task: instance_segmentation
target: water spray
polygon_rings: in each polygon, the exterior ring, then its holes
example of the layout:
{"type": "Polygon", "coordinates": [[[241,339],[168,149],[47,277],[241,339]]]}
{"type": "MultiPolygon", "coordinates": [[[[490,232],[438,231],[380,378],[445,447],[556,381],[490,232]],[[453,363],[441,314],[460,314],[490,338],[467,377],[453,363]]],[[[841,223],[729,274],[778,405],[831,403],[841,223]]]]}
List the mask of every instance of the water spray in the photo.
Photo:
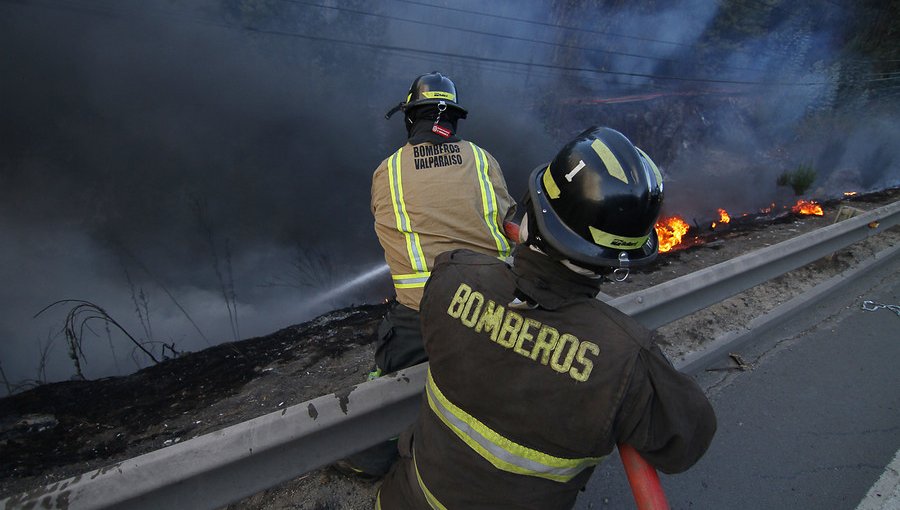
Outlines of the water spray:
{"type": "Polygon", "coordinates": [[[317,303],[324,302],[344,294],[351,290],[371,281],[384,274],[389,274],[389,266],[385,263],[381,263],[346,281],[338,285],[333,288],[315,296],[315,297],[309,301],[317,303]]]}

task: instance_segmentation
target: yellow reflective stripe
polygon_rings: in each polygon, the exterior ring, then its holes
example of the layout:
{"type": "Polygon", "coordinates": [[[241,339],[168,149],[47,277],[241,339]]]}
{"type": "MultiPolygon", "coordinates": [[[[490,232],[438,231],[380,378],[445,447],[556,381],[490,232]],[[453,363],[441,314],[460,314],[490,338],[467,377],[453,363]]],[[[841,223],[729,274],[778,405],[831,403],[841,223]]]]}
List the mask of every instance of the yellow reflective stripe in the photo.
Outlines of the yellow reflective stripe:
{"type": "Polygon", "coordinates": [[[422,272],[424,273],[419,273],[399,275],[392,275],[395,288],[412,288],[423,287],[429,278],[431,273],[429,272],[422,272]]]}
{"type": "Polygon", "coordinates": [[[434,510],[446,510],[446,508],[429,490],[422,479],[417,466],[416,458],[414,448],[412,454],[413,465],[419,486],[422,491],[424,496],[430,507],[434,510]]]}
{"type": "Polygon", "coordinates": [[[571,459],[553,456],[516,443],[491,429],[477,419],[455,405],[445,397],[434,382],[429,368],[426,384],[426,395],[429,405],[438,418],[471,448],[497,468],[512,473],[543,478],[559,482],[567,482],[586,468],[598,464],[604,457],[591,457],[571,459]]]}
{"type": "Polygon", "coordinates": [[[456,95],[452,93],[443,91],[423,91],[422,94],[425,98],[432,99],[447,99],[452,101],[456,101],[456,95]]]}
{"type": "Polygon", "coordinates": [[[641,237],[626,237],[608,233],[589,225],[589,230],[595,243],[598,245],[615,249],[635,249],[640,247],[649,238],[649,234],[641,237]]]}
{"type": "Polygon", "coordinates": [[[421,283],[398,284],[396,282],[393,286],[397,289],[421,288],[424,288],[425,284],[425,282],[421,283]]]}
{"type": "Polygon", "coordinates": [[[411,266],[416,271],[423,272],[427,271],[427,265],[417,232],[412,231],[411,222],[406,207],[403,196],[401,165],[402,147],[389,160],[389,170],[388,174],[393,208],[395,214],[397,230],[404,234],[411,266]]]}
{"type": "Polygon", "coordinates": [[[510,246],[507,239],[500,231],[498,225],[498,206],[495,192],[489,176],[489,167],[486,155],[482,149],[478,147],[473,143],[469,142],[472,148],[475,157],[476,169],[478,176],[481,192],[484,215],[484,220],[496,244],[499,256],[504,257],[508,256],[510,252],[510,246]]]}
{"type": "Polygon", "coordinates": [[[381,510],[380,493],[380,488],[379,488],[376,495],[375,510],[381,510]]]}
{"type": "Polygon", "coordinates": [[[601,159],[605,166],[609,174],[615,178],[620,180],[628,185],[628,179],[624,170],[618,160],[607,146],[603,142],[596,138],[592,143],[591,146],[601,159]]]}
{"type": "Polygon", "coordinates": [[[545,190],[547,194],[550,199],[557,199],[560,195],[560,191],[550,171],[550,166],[548,165],[543,174],[542,178],[545,190]]]}
{"type": "Polygon", "coordinates": [[[663,179],[660,171],[657,166],[649,156],[644,151],[639,148],[637,148],[641,155],[646,159],[655,175],[657,180],[658,184],[662,185],[663,179]]]}

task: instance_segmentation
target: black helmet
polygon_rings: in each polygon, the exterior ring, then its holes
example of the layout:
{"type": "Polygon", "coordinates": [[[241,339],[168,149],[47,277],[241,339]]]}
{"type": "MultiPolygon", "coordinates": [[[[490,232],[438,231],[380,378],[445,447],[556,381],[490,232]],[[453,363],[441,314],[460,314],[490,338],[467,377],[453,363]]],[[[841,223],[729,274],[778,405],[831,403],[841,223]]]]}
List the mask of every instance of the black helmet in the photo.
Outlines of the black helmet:
{"type": "Polygon", "coordinates": [[[411,84],[406,100],[393,108],[384,117],[389,118],[400,109],[406,112],[412,108],[427,105],[436,105],[441,103],[458,110],[460,118],[466,118],[468,112],[457,103],[457,92],[454,83],[448,78],[435,70],[434,72],[417,77],[411,84]]]}
{"type": "Polygon", "coordinates": [[[613,129],[592,127],[564,146],[549,165],[540,165],[530,176],[526,209],[529,215],[528,228],[531,232],[525,242],[535,245],[556,258],[565,259],[579,266],[591,269],[606,267],[632,267],[650,263],[657,256],[658,242],[655,227],[663,199],[662,175],[650,158],[619,132],[613,129]]]}

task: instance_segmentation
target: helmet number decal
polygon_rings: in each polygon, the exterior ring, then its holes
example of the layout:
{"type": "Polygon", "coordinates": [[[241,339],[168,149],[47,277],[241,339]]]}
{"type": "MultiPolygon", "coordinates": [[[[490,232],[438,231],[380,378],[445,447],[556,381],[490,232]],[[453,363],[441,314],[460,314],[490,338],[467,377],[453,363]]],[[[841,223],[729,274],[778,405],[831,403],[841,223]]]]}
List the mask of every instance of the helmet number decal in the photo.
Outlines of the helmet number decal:
{"type": "Polygon", "coordinates": [[[577,166],[572,170],[569,173],[565,174],[565,177],[568,182],[572,182],[573,177],[581,170],[586,166],[586,165],[583,160],[580,160],[577,166]]]}

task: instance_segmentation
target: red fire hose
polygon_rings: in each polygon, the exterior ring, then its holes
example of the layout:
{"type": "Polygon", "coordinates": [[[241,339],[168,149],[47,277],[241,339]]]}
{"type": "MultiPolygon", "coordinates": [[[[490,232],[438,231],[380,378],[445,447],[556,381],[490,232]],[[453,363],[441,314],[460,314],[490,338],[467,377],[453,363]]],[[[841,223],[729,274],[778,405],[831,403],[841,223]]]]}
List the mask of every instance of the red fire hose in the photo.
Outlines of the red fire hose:
{"type": "Polygon", "coordinates": [[[508,221],[504,223],[504,230],[506,234],[507,238],[515,242],[518,242],[519,236],[519,225],[508,221]]]}
{"type": "Polygon", "coordinates": [[[657,472],[650,464],[646,462],[634,448],[626,444],[619,444],[618,448],[620,457],[630,485],[638,510],[669,510],[669,506],[659,480],[657,472]]]}
{"type": "MultiPolygon", "coordinates": [[[[618,448],[620,457],[630,485],[638,510],[669,510],[669,506],[655,469],[641,457],[639,453],[632,447],[626,444],[619,444],[618,448]]],[[[508,238],[517,242],[519,237],[519,225],[511,222],[504,222],[504,229],[508,238]]]]}

